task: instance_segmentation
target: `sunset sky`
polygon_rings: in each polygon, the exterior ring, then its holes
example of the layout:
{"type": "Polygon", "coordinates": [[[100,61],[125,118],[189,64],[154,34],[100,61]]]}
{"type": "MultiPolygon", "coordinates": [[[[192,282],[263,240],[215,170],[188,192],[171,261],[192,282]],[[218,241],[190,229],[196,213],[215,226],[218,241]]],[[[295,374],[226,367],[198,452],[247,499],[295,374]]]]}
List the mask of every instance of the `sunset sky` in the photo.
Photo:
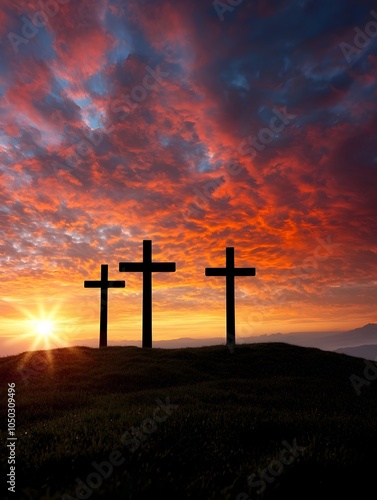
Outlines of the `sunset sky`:
{"type": "Polygon", "coordinates": [[[119,272],[119,262],[141,260],[143,239],[153,240],[153,260],[176,262],[177,272],[153,274],[153,340],[225,336],[225,278],[205,277],[204,268],[225,266],[225,247],[234,245],[236,266],[256,267],[256,276],[236,278],[236,337],[278,332],[346,330],[377,320],[377,3],[359,0],[246,0],[242,1],[112,0],[2,0],[0,10],[1,53],[0,62],[0,273],[1,339],[16,340],[25,351],[36,339],[37,322],[48,319],[54,327],[54,346],[99,336],[99,289],[84,289],[83,280],[99,280],[101,264],[109,264],[109,280],[126,280],[126,289],[109,289],[109,340],[141,339],[141,274],[119,272]]]}

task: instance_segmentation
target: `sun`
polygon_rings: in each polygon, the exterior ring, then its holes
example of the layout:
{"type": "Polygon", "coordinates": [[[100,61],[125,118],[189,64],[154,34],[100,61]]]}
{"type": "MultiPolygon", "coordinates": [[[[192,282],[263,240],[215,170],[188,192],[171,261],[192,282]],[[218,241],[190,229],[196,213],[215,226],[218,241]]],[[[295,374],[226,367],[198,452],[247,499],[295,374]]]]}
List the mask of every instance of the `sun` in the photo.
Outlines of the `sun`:
{"type": "Polygon", "coordinates": [[[46,349],[50,349],[52,344],[60,341],[59,337],[56,332],[56,322],[50,317],[43,316],[41,317],[35,317],[29,320],[30,327],[29,334],[35,337],[33,347],[38,347],[41,343],[46,349]]]}
{"type": "Polygon", "coordinates": [[[46,339],[50,337],[54,332],[54,323],[50,320],[45,319],[47,320],[36,320],[35,322],[35,326],[34,330],[36,334],[38,334],[41,338],[46,339]]]}
{"type": "Polygon", "coordinates": [[[58,317],[57,312],[59,308],[57,306],[49,311],[45,311],[43,304],[39,304],[39,313],[36,314],[24,308],[19,308],[26,318],[23,320],[24,328],[23,326],[24,333],[21,335],[26,338],[31,338],[33,339],[30,345],[30,350],[41,349],[50,349],[54,346],[65,347],[67,343],[67,338],[62,332],[62,319],[58,317]]]}
{"type": "Polygon", "coordinates": [[[30,345],[31,350],[40,349],[40,348],[49,349],[56,347],[68,347],[70,339],[64,330],[64,326],[70,322],[58,315],[60,307],[59,301],[54,307],[47,311],[42,303],[40,304],[36,313],[21,307],[17,308],[24,314],[24,319],[21,320],[22,322],[23,337],[32,339],[30,345]]]}

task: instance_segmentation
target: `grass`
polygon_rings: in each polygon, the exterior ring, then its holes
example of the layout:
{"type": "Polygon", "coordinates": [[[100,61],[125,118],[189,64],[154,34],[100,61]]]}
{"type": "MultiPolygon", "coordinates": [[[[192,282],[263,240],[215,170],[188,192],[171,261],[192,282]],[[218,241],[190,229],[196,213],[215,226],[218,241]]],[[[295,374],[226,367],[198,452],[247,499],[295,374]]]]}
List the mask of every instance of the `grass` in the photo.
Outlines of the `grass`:
{"type": "MultiPolygon", "coordinates": [[[[374,487],[374,465],[377,459],[377,381],[361,389],[361,396],[357,395],[350,381],[352,373],[362,377],[365,366],[363,360],[328,352],[280,343],[238,345],[232,353],[224,346],[172,350],[158,349],[147,350],[134,347],[111,347],[96,349],[82,347],[25,353],[0,359],[1,401],[7,401],[7,382],[16,382],[16,495],[6,491],[2,498],[39,499],[77,498],[126,499],[151,499],[160,496],[166,499],[223,499],[316,498],[333,493],[346,498],[360,498],[374,487]],[[287,452],[290,464],[281,463],[283,442],[303,448],[294,455],[287,452]],[[114,460],[113,470],[105,466],[100,476],[94,465],[109,461],[110,455],[114,460]],[[90,486],[86,491],[77,490],[77,478],[90,486]],[[157,409],[170,401],[172,408],[157,409]]],[[[3,484],[8,470],[7,453],[2,453],[3,484]]],[[[1,422],[6,423],[6,407],[1,405],[1,422]]],[[[1,434],[3,444],[8,436],[3,424],[1,434]]]]}

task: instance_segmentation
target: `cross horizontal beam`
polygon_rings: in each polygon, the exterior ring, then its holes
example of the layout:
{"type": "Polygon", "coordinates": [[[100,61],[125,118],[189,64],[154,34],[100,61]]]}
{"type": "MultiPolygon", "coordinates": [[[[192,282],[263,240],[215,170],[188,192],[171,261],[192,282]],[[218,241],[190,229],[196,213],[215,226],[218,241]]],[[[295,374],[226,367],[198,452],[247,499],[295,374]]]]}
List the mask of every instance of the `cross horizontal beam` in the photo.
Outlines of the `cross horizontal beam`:
{"type": "Polygon", "coordinates": [[[119,271],[122,272],[176,272],[176,264],[167,262],[167,263],[152,262],[140,263],[125,262],[123,263],[119,263],[119,271]]]}
{"type": "Polygon", "coordinates": [[[254,268],[237,268],[233,269],[219,268],[206,268],[205,271],[205,276],[229,276],[227,275],[236,276],[255,276],[256,274],[256,269],[254,268]]]}
{"type": "Polygon", "coordinates": [[[94,281],[96,280],[92,281],[84,281],[84,287],[87,288],[102,288],[102,286],[109,288],[125,288],[125,281],[107,281],[107,284],[100,281],[94,281]]]}

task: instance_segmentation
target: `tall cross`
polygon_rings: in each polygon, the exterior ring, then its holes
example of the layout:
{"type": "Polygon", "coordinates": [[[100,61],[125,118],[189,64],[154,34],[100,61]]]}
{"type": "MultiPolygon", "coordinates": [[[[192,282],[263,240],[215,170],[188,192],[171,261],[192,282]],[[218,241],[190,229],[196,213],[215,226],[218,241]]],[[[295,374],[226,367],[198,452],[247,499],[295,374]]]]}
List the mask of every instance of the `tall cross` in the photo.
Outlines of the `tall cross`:
{"type": "Polygon", "coordinates": [[[108,311],[108,288],[125,288],[125,281],[108,281],[108,265],[102,264],[101,267],[101,281],[84,281],[84,288],[101,288],[100,301],[100,334],[99,347],[103,347],[107,346],[107,333],[108,311]]]}
{"type": "Polygon", "coordinates": [[[129,262],[119,263],[119,272],[143,272],[143,295],[142,318],[142,347],[151,348],[152,346],[152,272],[176,272],[176,264],[172,262],[167,262],[163,263],[157,262],[152,262],[152,240],[143,240],[143,262],[136,263],[134,262],[129,262]]]}
{"type": "Polygon", "coordinates": [[[226,276],[226,342],[228,346],[233,346],[235,343],[235,284],[234,280],[235,276],[255,276],[256,272],[256,268],[234,268],[234,247],[226,247],[226,268],[205,268],[205,276],[226,276]]]}

